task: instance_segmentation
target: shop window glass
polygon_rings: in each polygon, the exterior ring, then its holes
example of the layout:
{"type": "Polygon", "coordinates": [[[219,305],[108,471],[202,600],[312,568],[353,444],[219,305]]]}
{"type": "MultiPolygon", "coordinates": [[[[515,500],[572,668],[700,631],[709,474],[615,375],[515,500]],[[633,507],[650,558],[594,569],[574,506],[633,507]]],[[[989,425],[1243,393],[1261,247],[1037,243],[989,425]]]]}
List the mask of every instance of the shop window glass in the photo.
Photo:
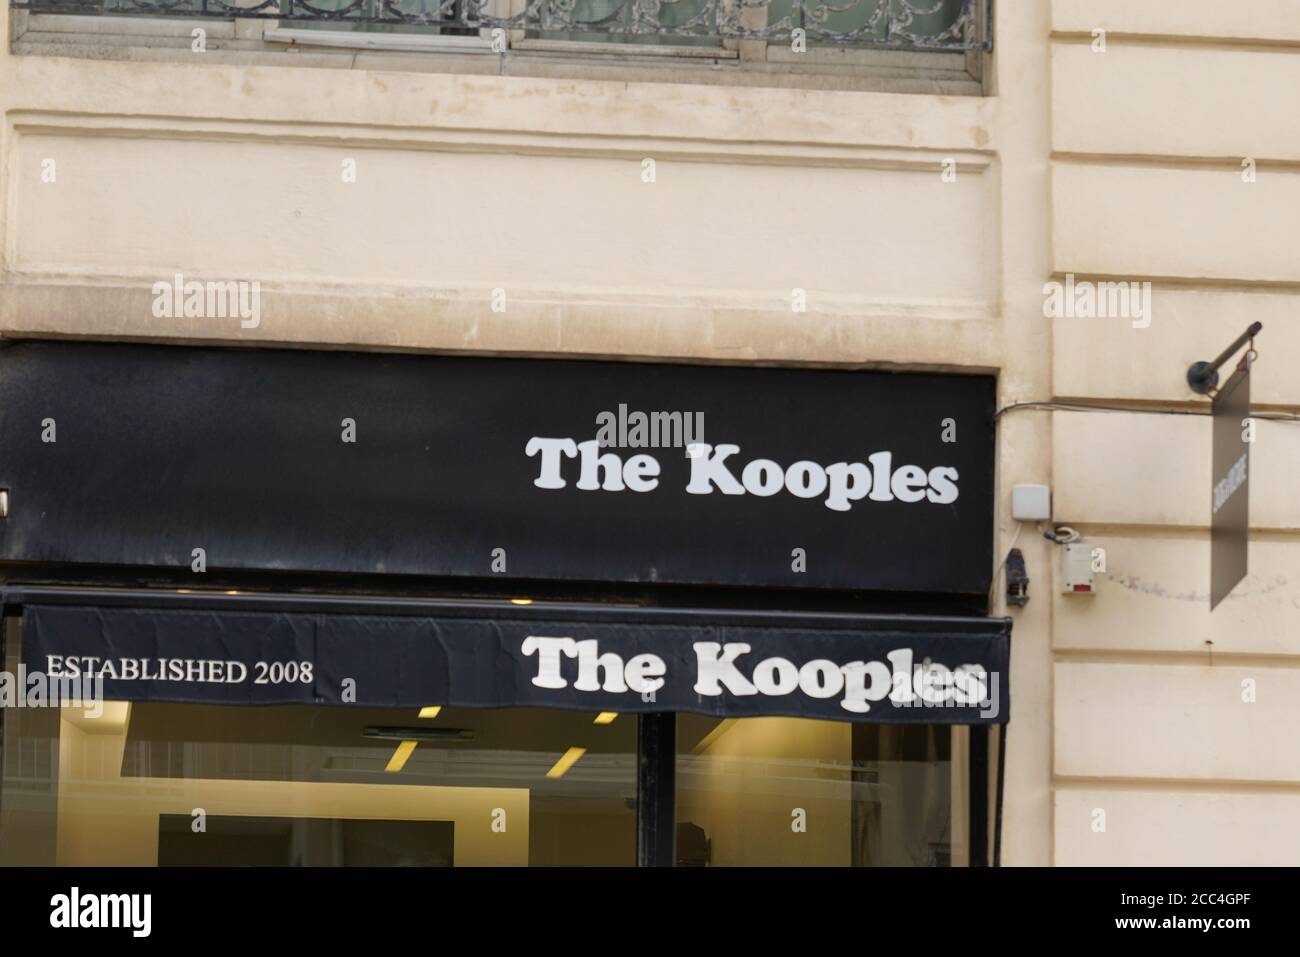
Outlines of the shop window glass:
{"type": "Polygon", "coordinates": [[[678,715],[677,864],[689,866],[768,865],[875,866],[947,866],[968,863],[967,728],[923,725],[884,725],[772,717],[725,719],[678,715]]]}
{"type": "MultiPolygon", "coordinates": [[[[251,707],[143,702],[106,702],[98,717],[79,707],[5,709],[2,781],[0,785],[0,864],[111,866],[150,865],[632,865],[636,857],[637,717],[553,710],[442,708],[432,717],[405,710],[299,706],[251,707]]],[[[17,673],[17,622],[10,620],[6,670],[17,673]]]]}

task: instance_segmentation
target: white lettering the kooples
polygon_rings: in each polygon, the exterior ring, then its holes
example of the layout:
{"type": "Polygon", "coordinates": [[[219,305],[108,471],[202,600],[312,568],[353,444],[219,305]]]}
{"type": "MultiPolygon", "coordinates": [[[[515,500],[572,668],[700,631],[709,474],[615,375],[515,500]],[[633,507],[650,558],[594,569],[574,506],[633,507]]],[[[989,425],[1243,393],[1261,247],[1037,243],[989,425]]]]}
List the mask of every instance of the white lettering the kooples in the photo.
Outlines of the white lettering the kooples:
{"type": "Polygon", "coordinates": [[[814,659],[799,666],[783,657],[768,657],[755,664],[746,678],[737,661],[752,651],[748,643],[694,642],[697,659],[697,678],[693,691],[702,696],[783,696],[797,691],[811,698],[824,699],[840,696],[840,707],[854,714],[869,713],[871,704],[889,698],[895,705],[974,705],[985,701],[987,693],[987,672],[981,665],[967,664],[951,669],[936,663],[913,664],[913,651],[903,648],[886,654],[889,664],[881,661],[856,661],[840,664],[827,659],[814,659]]]}
{"type": "Polygon", "coordinates": [[[577,658],[578,674],[573,686],[577,691],[649,694],[663,688],[666,665],[661,657],[648,653],[635,655],[625,663],[619,655],[613,652],[600,653],[596,639],[577,641],[569,637],[528,636],[522,644],[521,651],[524,656],[538,655],[538,672],[531,681],[535,686],[550,689],[563,689],[569,685],[561,672],[562,657],[577,658]]]}
{"type": "MultiPolygon", "coordinates": [[[[798,693],[813,699],[839,698],[841,708],[857,715],[869,712],[872,703],[889,699],[894,706],[917,707],[979,705],[988,700],[989,674],[981,664],[963,664],[952,669],[929,660],[915,662],[911,648],[896,649],[885,655],[885,660],[839,662],[818,658],[799,665],[782,656],[771,656],[751,664],[743,660],[753,650],[747,642],[695,642],[692,646],[697,660],[693,692],[702,697],[783,696],[798,693]]],[[[537,672],[531,680],[535,687],[558,690],[570,687],[564,661],[577,659],[566,669],[575,691],[649,694],[665,687],[667,670],[663,657],[645,652],[626,660],[614,652],[600,652],[596,639],[576,640],[571,637],[527,636],[520,646],[524,657],[537,657],[537,672]]]]}
{"type": "MultiPolygon", "coordinates": [[[[691,463],[686,493],[696,495],[710,494],[772,496],[782,491],[803,499],[822,498],[824,506],[836,511],[848,511],[857,500],[889,502],[949,504],[958,500],[958,469],[948,466],[924,467],[910,464],[893,465],[893,454],[886,450],[866,456],[866,462],[837,462],[825,466],[806,459],[785,466],[770,459],[757,458],[744,463],[731,461],[741,451],[738,445],[693,443],[686,447],[691,463]]],[[[576,488],[584,490],[651,492],[659,485],[660,463],[652,456],[642,453],[623,460],[616,452],[602,451],[596,439],[578,443],[570,438],[532,437],[524,450],[529,457],[539,457],[539,470],[533,485],[546,489],[565,489],[564,462],[578,458],[576,488]]]]}

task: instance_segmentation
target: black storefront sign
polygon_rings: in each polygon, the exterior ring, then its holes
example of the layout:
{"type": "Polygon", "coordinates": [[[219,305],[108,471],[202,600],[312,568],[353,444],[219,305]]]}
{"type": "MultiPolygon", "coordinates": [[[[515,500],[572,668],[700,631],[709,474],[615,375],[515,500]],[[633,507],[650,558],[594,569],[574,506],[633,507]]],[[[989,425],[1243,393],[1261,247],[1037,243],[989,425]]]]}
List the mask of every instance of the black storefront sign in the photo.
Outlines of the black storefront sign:
{"type": "Polygon", "coordinates": [[[1250,416],[1250,363],[1244,362],[1215,395],[1213,402],[1213,445],[1211,551],[1211,610],[1219,604],[1246,575],[1248,566],[1249,508],[1249,467],[1251,443],[1248,439],[1248,420],[1250,416]]]}
{"type": "Polygon", "coordinates": [[[463,578],[811,588],[977,597],[987,594],[992,569],[994,380],[990,377],[823,370],[175,347],[93,343],[23,342],[0,349],[0,487],[9,491],[9,516],[0,522],[0,562],[167,567],[187,574],[200,560],[207,571],[398,574],[463,578]]]}
{"type": "Polygon", "coordinates": [[[28,672],[63,680],[71,697],[251,705],[318,704],[417,709],[431,704],[476,707],[549,707],[627,713],[682,711],[725,717],[776,715],[884,723],[999,724],[1008,720],[1009,620],[916,617],[620,610],[573,606],[558,611],[447,605],[422,614],[393,615],[31,604],[24,607],[23,659],[28,672]]]}

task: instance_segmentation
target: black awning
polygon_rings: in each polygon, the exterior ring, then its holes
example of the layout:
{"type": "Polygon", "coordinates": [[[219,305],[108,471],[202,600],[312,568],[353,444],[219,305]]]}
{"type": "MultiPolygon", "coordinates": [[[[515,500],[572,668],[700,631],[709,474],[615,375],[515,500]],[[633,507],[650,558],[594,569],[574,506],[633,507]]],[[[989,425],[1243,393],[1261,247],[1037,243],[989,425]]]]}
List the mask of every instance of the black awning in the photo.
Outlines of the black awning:
{"type": "Polygon", "coordinates": [[[573,605],[518,605],[502,602],[366,601],[285,596],[220,596],[8,588],[4,601],[23,605],[23,660],[27,670],[74,682],[103,681],[93,693],[106,699],[255,705],[296,704],[415,708],[431,705],[478,707],[546,707],[627,713],[680,711],[731,717],[770,715],[888,723],[997,724],[1008,721],[1010,619],[756,612],[573,605]]]}

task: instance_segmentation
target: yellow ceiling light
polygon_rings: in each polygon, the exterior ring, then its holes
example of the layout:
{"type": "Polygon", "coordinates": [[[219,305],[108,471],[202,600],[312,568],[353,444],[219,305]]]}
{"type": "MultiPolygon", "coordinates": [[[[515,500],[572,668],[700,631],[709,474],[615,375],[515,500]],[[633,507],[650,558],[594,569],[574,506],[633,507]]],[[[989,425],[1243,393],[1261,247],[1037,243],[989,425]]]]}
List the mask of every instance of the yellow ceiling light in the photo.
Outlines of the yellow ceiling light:
{"type": "Polygon", "coordinates": [[[587,749],[575,746],[568,749],[565,753],[547,773],[546,778],[559,779],[585,754],[587,749]]]}
{"type": "Polygon", "coordinates": [[[510,600],[512,604],[521,605],[530,605],[534,602],[532,599],[522,598],[512,598],[510,600]]]}
{"type": "Polygon", "coordinates": [[[421,708],[418,714],[418,718],[429,719],[435,718],[439,715],[442,706],[426,706],[421,708]]]}
{"type": "Polygon", "coordinates": [[[606,725],[610,724],[618,717],[618,713],[614,712],[600,712],[595,718],[593,723],[597,725],[606,725]]]}
{"type": "Polygon", "coordinates": [[[399,772],[403,769],[409,758],[417,746],[417,742],[412,740],[404,740],[396,748],[384,771],[394,773],[399,772]]]}

